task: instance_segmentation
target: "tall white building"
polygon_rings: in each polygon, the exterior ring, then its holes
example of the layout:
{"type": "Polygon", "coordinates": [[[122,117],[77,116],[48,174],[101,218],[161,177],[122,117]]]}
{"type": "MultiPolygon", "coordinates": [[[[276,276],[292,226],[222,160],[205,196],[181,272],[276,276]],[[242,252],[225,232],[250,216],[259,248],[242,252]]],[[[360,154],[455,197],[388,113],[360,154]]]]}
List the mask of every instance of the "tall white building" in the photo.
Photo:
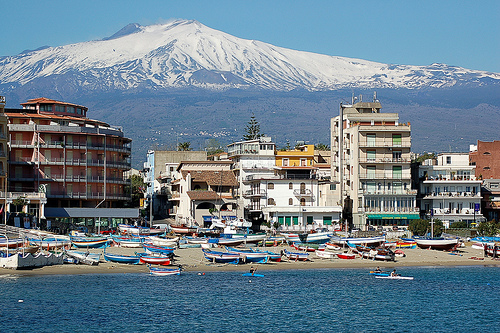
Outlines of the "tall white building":
{"type": "Polygon", "coordinates": [[[381,103],[374,97],[373,102],[363,102],[360,97],[358,102],[347,105],[341,105],[339,116],[332,118],[331,123],[332,179],[339,182],[339,204],[343,205],[344,218],[355,228],[367,229],[380,226],[407,226],[411,220],[419,218],[419,210],[416,206],[416,190],[411,189],[410,155],[411,143],[411,127],[409,123],[400,123],[398,113],[381,113],[381,103]]]}
{"type": "Polygon", "coordinates": [[[481,196],[481,180],[476,179],[475,174],[475,166],[469,164],[469,153],[441,153],[434,159],[426,159],[419,167],[420,191],[422,198],[422,208],[429,217],[432,216],[441,220],[445,227],[449,227],[453,222],[463,221],[469,224],[484,220],[480,210],[481,196]]]}

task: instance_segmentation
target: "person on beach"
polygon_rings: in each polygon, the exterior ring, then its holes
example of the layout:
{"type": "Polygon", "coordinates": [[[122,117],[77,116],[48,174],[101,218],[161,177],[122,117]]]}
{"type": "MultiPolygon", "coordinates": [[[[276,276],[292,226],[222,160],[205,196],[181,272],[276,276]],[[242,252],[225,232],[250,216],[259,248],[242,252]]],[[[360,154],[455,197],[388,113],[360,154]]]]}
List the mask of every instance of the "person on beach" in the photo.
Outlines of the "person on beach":
{"type": "Polygon", "coordinates": [[[251,265],[250,272],[252,275],[253,276],[257,269],[258,268],[255,268],[252,266],[251,265]]]}

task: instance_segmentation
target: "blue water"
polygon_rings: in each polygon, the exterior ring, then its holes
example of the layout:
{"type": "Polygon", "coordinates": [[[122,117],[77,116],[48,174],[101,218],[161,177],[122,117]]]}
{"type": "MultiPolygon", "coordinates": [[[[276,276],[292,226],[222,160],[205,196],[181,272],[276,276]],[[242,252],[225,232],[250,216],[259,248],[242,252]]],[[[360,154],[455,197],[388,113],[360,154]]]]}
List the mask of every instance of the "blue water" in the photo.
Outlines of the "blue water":
{"type": "Polygon", "coordinates": [[[423,267],[418,268],[400,268],[399,272],[406,276],[415,276],[413,281],[375,279],[362,269],[333,269],[290,271],[258,271],[266,277],[256,278],[241,277],[241,272],[208,272],[204,275],[188,272],[175,276],[156,277],[145,274],[119,274],[52,276],[0,276],[1,297],[0,306],[0,332],[263,332],[455,332],[459,331],[500,332],[500,319],[498,308],[500,301],[500,267],[477,267],[437,268],[423,267]]]}

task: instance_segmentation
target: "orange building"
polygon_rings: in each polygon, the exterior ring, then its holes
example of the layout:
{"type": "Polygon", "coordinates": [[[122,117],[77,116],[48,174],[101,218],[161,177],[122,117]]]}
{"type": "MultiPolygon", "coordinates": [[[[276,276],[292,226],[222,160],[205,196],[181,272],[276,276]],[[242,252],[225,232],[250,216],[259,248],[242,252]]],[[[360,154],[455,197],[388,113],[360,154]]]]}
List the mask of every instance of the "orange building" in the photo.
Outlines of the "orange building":
{"type": "Polygon", "coordinates": [[[130,198],[124,194],[127,181],[123,176],[123,172],[130,169],[131,139],[125,137],[121,129],[109,125],[103,122],[87,118],[87,107],[43,98],[37,98],[21,104],[23,109],[4,109],[7,117],[10,141],[9,189],[13,192],[46,192],[49,207],[122,207],[124,202],[130,198]]]}

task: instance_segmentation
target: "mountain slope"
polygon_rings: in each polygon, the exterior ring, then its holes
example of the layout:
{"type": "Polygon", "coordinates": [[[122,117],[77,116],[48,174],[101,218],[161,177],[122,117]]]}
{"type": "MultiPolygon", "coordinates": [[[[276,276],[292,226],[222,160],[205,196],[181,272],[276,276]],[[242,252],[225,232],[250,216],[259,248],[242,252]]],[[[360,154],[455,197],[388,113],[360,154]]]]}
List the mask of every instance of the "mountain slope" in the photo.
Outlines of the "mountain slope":
{"type": "Polygon", "coordinates": [[[196,21],[176,20],[162,25],[144,26],[130,24],[111,37],[99,40],[37,50],[0,58],[0,85],[5,92],[35,80],[51,78],[78,86],[80,90],[125,90],[141,88],[152,89],[164,89],[194,87],[212,90],[235,88],[246,88],[285,91],[300,89],[311,91],[335,90],[342,88],[405,88],[412,89],[434,87],[450,87],[464,85],[478,86],[500,82],[500,74],[472,70],[440,64],[424,66],[389,65],[357,59],[322,55],[282,48],[258,41],[241,39],[207,27],[196,21]]]}

